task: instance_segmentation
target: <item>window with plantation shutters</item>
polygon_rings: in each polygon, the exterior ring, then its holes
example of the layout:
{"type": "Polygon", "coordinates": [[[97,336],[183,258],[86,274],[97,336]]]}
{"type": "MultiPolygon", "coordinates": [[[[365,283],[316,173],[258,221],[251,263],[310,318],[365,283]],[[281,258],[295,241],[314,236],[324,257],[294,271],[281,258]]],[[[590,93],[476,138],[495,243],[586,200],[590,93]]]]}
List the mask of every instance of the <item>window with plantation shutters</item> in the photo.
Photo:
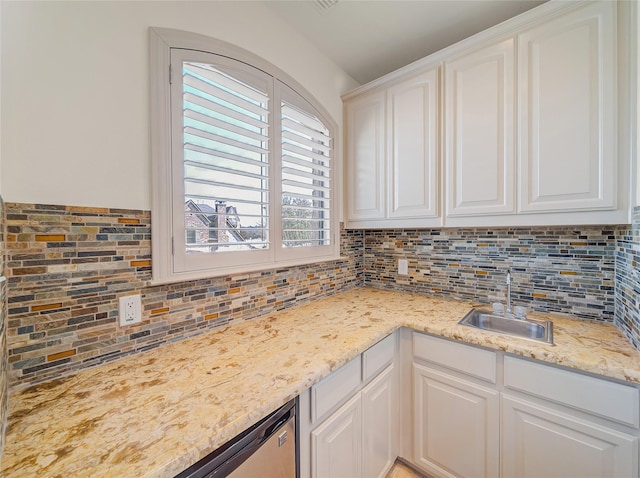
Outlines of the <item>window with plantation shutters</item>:
{"type": "Polygon", "coordinates": [[[152,226],[154,279],[160,281],[244,272],[338,258],[338,247],[332,172],[335,125],[320,105],[294,81],[275,67],[246,52],[215,41],[203,41],[203,48],[194,48],[192,39],[204,37],[190,35],[189,48],[178,47],[181,42],[173,30],[153,29],[159,38],[152,37],[152,67],[156,63],[158,73],[166,65],[166,84],[151,81],[155,102],[165,101],[166,108],[156,103],[152,122],[159,123],[154,140],[154,204],[152,226]],[[217,45],[223,52],[215,53],[217,45]]]}
{"type": "Polygon", "coordinates": [[[307,247],[331,245],[331,138],[329,129],[314,115],[298,105],[305,105],[305,101],[289,89],[285,89],[281,103],[282,154],[281,158],[282,190],[282,247],[307,247]]]}
{"type": "Polygon", "coordinates": [[[268,191],[268,161],[269,157],[268,118],[268,92],[261,91],[213,65],[183,61],[183,130],[185,225],[187,237],[195,238],[194,242],[186,241],[186,253],[217,252],[268,248],[268,191]]]}

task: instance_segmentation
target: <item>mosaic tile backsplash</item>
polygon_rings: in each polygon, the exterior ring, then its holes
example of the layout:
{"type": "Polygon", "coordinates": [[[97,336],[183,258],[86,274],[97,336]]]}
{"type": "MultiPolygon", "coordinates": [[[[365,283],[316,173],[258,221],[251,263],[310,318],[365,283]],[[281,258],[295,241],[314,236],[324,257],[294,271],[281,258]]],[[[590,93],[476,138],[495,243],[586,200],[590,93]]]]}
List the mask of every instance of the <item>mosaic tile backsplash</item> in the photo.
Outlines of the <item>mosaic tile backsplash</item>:
{"type": "Polygon", "coordinates": [[[616,310],[615,324],[627,337],[636,349],[640,350],[640,205],[634,209],[631,227],[618,237],[616,252],[616,286],[615,290],[616,310]]]}
{"type": "Polygon", "coordinates": [[[488,303],[506,301],[506,272],[510,267],[512,274],[512,300],[514,305],[522,305],[531,309],[565,313],[584,318],[613,322],[615,309],[614,278],[616,237],[626,226],[584,227],[487,228],[454,229],[386,230],[366,231],[364,253],[365,283],[373,287],[399,289],[432,295],[443,295],[488,303]],[[409,260],[409,273],[406,277],[397,275],[397,262],[400,258],[409,260]]]}
{"type": "Polygon", "coordinates": [[[219,327],[350,288],[364,285],[486,302],[505,301],[505,272],[511,267],[513,279],[512,296],[514,304],[538,310],[553,311],[601,321],[613,321],[639,350],[640,313],[638,306],[639,209],[632,227],[624,226],[376,230],[341,230],[341,260],[296,267],[151,287],[150,218],[149,211],[6,203],[6,282],[6,310],[0,340],[6,340],[6,368],[1,378],[9,388],[20,388],[219,327]],[[118,325],[118,297],[134,293],[142,294],[143,323],[124,328],[118,325]],[[409,276],[397,276],[397,259],[409,260],[409,276]]]}
{"type": "Polygon", "coordinates": [[[0,317],[0,460],[4,446],[4,440],[7,421],[8,399],[8,363],[6,315],[6,306],[7,302],[6,297],[7,283],[4,279],[5,267],[5,234],[4,205],[0,196],[0,278],[0,317]]]}
{"type": "Polygon", "coordinates": [[[151,272],[150,212],[145,211],[6,203],[7,238],[8,312],[7,337],[10,387],[19,387],[57,377],[66,373],[155,347],[237,321],[245,320],[313,298],[331,294],[362,284],[362,231],[341,231],[341,254],[344,259],[305,266],[149,287],[151,272]],[[142,294],[143,322],[123,328],[118,325],[118,297],[134,293],[142,294]]]}

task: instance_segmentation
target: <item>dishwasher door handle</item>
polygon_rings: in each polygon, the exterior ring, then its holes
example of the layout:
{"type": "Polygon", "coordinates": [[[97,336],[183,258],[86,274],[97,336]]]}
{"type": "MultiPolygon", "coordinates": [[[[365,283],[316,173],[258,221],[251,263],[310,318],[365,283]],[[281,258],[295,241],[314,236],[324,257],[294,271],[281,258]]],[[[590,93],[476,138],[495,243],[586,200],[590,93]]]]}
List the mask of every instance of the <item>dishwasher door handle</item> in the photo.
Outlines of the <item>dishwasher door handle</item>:
{"type": "MultiPolygon", "coordinates": [[[[292,416],[287,422],[283,424],[280,433],[272,435],[239,466],[229,476],[229,478],[295,478],[296,474],[296,457],[295,442],[287,439],[288,433],[295,434],[295,420],[292,416]]],[[[215,476],[226,476],[224,475],[212,475],[215,476]]]]}

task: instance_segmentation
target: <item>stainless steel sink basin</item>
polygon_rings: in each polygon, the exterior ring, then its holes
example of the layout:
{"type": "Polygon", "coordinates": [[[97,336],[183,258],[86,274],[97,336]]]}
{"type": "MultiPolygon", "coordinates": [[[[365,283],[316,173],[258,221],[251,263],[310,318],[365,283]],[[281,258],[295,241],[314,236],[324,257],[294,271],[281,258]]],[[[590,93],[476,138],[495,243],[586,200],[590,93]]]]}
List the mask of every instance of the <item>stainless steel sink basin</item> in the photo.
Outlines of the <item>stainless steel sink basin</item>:
{"type": "Polygon", "coordinates": [[[553,345],[553,323],[550,321],[541,321],[530,319],[524,319],[512,318],[496,314],[491,311],[480,309],[472,309],[458,324],[479,329],[546,343],[553,345]]]}

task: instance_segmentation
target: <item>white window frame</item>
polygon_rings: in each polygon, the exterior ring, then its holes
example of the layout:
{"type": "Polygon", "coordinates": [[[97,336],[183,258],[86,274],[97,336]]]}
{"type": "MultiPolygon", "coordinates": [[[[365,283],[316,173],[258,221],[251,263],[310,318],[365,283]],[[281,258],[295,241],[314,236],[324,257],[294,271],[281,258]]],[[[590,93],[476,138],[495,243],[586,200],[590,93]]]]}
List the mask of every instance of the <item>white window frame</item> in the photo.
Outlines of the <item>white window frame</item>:
{"type": "MultiPolygon", "coordinates": [[[[152,226],[152,283],[165,283],[240,273],[244,273],[338,259],[339,255],[339,232],[337,194],[340,178],[338,172],[338,130],[336,124],[323,106],[304,88],[280,69],[252,53],[225,42],[199,34],[172,29],[154,27],[149,29],[150,35],[151,130],[152,226]],[[172,136],[171,79],[171,49],[191,50],[218,55],[242,62],[263,71],[293,90],[314,108],[322,121],[332,131],[333,147],[333,160],[331,186],[330,213],[331,229],[330,246],[301,247],[275,251],[279,244],[272,241],[268,258],[263,253],[255,262],[236,264],[231,261],[221,261],[219,266],[180,271],[176,264],[185,262],[175,260],[173,239],[177,234],[184,233],[184,224],[173,225],[172,208],[177,207],[174,201],[174,185],[182,181],[171,168],[177,170],[172,159],[172,136]]],[[[280,194],[279,173],[271,182],[270,196],[275,197],[270,202],[281,201],[280,194]]],[[[271,234],[282,234],[279,218],[272,216],[270,220],[271,234]]],[[[280,101],[279,95],[275,94],[271,101],[280,101]]],[[[281,146],[273,144],[271,150],[277,149],[281,146]]]]}

